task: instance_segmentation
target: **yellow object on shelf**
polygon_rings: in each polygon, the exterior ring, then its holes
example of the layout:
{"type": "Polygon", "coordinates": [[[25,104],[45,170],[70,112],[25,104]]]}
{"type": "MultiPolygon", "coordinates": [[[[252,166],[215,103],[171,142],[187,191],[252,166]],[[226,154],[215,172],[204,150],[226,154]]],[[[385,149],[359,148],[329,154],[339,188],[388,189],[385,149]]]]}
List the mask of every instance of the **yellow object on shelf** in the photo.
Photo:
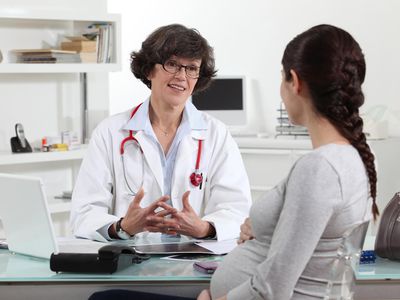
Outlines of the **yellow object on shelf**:
{"type": "Polygon", "coordinates": [[[67,144],[59,143],[58,144],[54,144],[50,145],[50,151],[68,151],[68,146],[67,144]]]}

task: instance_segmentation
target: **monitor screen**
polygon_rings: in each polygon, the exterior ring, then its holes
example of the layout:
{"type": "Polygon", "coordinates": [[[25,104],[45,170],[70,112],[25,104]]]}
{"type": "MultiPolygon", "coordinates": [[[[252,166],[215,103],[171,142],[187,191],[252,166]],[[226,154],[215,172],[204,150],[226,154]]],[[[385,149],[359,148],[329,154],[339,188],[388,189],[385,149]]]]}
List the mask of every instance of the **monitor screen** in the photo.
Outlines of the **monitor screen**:
{"type": "Polygon", "coordinates": [[[206,112],[225,123],[227,126],[242,126],[246,125],[246,113],[245,90],[245,78],[242,76],[236,76],[224,77],[220,76],[213,79],[213,80],[209,88],[192,96],[192,101],[196,108],[206,112]]]}

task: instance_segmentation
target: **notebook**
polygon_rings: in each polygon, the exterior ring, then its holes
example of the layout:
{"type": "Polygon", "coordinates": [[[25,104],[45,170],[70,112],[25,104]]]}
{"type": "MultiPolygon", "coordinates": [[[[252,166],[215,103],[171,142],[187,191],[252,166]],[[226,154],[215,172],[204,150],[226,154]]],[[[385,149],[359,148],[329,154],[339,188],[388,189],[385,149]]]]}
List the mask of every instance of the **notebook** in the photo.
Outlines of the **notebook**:
{"type": "Polygon", "coordinates": [[[82,239],[64,239],[62,242],[56,239],[52,221],[49,210],[41,178],[7,174],[0,174],[0,218],[2,221],[9,250],[13,252],[38,257],[49,259],[52,253],[67,252],[90,253],[96,252],[104,244],[82,239]]]}

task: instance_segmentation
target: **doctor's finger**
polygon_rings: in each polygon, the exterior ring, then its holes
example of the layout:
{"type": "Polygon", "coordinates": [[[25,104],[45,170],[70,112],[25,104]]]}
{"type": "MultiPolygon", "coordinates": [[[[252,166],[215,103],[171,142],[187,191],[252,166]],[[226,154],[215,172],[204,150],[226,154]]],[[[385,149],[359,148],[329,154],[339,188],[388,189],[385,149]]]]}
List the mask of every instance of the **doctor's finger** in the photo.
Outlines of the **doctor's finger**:
{"type": "Polygon", "coordinates": [[[157,222],[147,221],[144,227],[148,230],[154,232],[162,232],[173,231],[175,232],[180,229],[180,228],[179,224],[172,222],[157,222]]]}
{"type": "Polygon", "coordinates": [[[145,230],[151,232],[157,232],[166,233],[170,235],[176,235],[177,233],[177,231],[176,231],[171,228],[162,228],[151,226],[147,226],[149,227],[145,227],[145,230]]]}
{"type": "Polygon", "coordinates": [[[171,210],[165,209],[158,212],[154,214],[154,216],[161,217],[163,218],[169,215],[171,215],[177,212],[177,210],[173,208],[171,210]]]}
{"type": "Polygon", "coordinates": [[[177,212],[177,209],[169,205],[164,202],[159,202],[158,205],[158,207],[160,207],[164,209],[163,211],[168,211],[169,214],[172,214],[177,212]]]}
{"type": "Polygon", "coordinates": [[[158,206],[159,208],[159,204],[160,202],[164,202],[168,200],[169,200],[169,196],[165,196],[167,195],[163,196],[153,202],[148,206],[149,210],[154,211],[158,206]]]}
{"type": "Polygon", "coordinates": [[[177,220],[169,218],[165,218],[156,216],[149,216],[147,217],[146,218],[146,224],[150,224],[154,226],[163,227],[169,227],[178,228],[179,226],[177,220]]]}
{"type": "Polygon", "coordinates": [[[144,196],[144,191],[143,187],[141,187],[135,196],[133,201],[133,205],[138,206],[140,205],[140,203],[144,196]]]}
{"type": "Polygon", "coordinates": [[[192,208],[190,204],[189,203],[189,197],[190,191],[186,191],[183,195],[182,198],[182,202],[184,209],[188,210],[192,210],[192,208]]]}

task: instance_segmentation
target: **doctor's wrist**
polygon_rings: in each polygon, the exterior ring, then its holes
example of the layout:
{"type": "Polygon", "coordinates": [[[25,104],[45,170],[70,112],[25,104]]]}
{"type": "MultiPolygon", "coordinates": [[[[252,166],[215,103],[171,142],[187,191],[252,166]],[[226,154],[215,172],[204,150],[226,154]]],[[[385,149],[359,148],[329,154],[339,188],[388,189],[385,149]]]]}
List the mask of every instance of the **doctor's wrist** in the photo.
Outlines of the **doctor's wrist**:
{"type": "Polygon", "coordinates": [[[125,240],[129,239],[135,235],[133,233],[133,235],[126,231],[124,229],[122,222],[124,219],[125,218],[121,218],[116,222],[114,223],[109,227],[108,232],[109,236],[114,239],[121,239],[125,240]]]}
{"type": "Polygon", "coordinates": [[[111,224],[108,229],[108,234],[111,239],[119,239],[119,238],[116,232],[116,222],[112,224],[111,224]]]}
{"type": "Polygon", "coordinates": [[[205,221],[207,223],[207,227],[206,229],[198,238],[204,239],[209,238],[214,238],[216,235],[216,231],[214,226],[209,222],[205,221]]]}

